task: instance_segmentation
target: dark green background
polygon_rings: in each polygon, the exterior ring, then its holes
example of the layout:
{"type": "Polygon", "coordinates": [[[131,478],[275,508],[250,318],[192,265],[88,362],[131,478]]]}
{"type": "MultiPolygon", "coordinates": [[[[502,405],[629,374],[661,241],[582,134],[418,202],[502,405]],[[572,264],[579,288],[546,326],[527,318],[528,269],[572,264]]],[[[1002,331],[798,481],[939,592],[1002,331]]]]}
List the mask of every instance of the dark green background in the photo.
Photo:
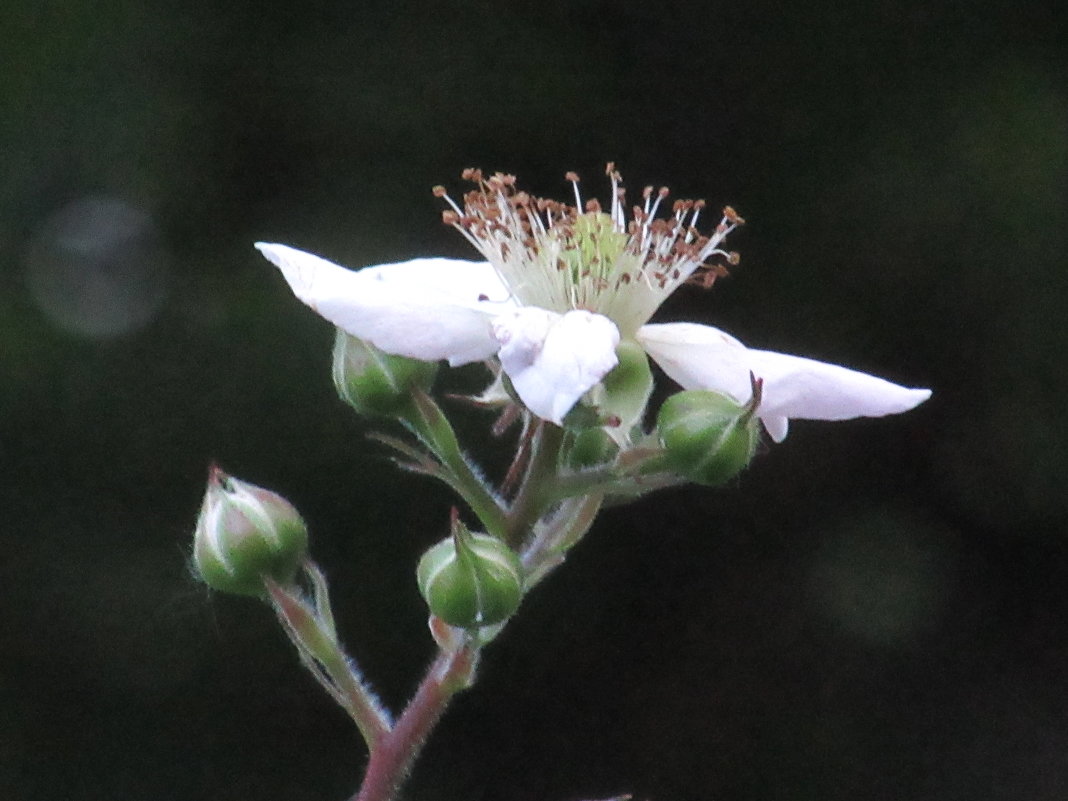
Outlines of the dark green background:
{"type": "MultiPolygon", "coordinates": [[[[329,386],[330,328],[291,297],[281,278],[250,247],[259,238],[292,243],[354,266],[432,254],[470,257],[462,239],[439,223],[433,183],[459,190],[463,166],[511,171],[535,192],[565,196],[564,170],[580,171],[587,194],[603,194],[602,163],[614,159],[633,190],[651,182],[739,209],[751,222],[731,241],[744,260],[713,292],[681,291],[658,318],[714,322],[753,345],[834,360],[936,391],[934,399],[909,416],[838,424],[800,423],[728,489],[678,489],[605,514],[566,567],[536,592],[484,662],[480,685],[452,708],[408,786],[410,799],[564,801],[626,791],[651,800],[1052,801],[1068,797],[1068,439],[1065,420],[1068,287],[1068,31],[1059,4],[858,2],[330,3],[6,3],[0,20],[0,797],[14,801],[341,801],[355,786],[364,755],[353,728],[303,672],[265,606],[206,593],[187,571],[189,541],[209,461],[289,496],[312,524],[314,554],[332,578],[345,639],[388,703],[405,699],[431,650],[411,571],[419,552],[443,534],[450,495],[427,481],[394,472],[329,386]],[[121,289],[95,296],[92,277],[118,276],[121,289]]],[[[483,418],[463,413],[471,449],[485,447],[483,418]]],[[[477,388],[478,370],[448,378],[453,386],[477,388]]]]}

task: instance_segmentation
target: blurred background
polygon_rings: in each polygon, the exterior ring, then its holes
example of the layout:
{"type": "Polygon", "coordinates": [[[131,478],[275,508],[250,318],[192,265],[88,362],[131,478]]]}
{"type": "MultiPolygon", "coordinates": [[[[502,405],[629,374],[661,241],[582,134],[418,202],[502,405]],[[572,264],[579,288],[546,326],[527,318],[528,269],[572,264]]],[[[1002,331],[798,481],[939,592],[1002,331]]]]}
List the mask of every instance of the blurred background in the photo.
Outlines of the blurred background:
{"type": "MultiPolygon", "coordinates": [[[[404,702],[432,652],[412,571],[419,552],[443,535],[450,495],[426,479],[393,473],[367,427],[334,397],[329,375],[330,327],[292,298],[281,277],[250,246],[257,238],[290,243],[355,267],[425,255],[471,257],[462,238],[440,224],[434,183],[461,193],[464,166],[517,173],[528,190],[566,198],[565,170],[579,171],[587,194],[604,196],[603,163],[614,159],[633,193],[649,183],[740,210],[750,223],[731,239],[743,262],[710,292],[680,291],[658,317],[716,323],[752,345],[827,359],[936,391],[932,401],[904,417],[836,424],[801,423],[726,489],[677,488],[605,514],[565,567],[535,592],[484,661],[477,690],[460,697],[432,739],[408,787],[408,799],[564,801],[628,792],[652,801],[1049,800],[1068,798],[1068,435],[1063,408],[1068,392],[1068,29],[1062,4],[866,1],[427,3],[70,2],[6,3],[0,11],[0,667],[0,798],[16,801],[341,801],[355,788],[365,754],[352,726],[303,671],[265,605],[206,593],[188,571],[189,542],[210,461],[289,497],[311,523],[314,555],[330,575],[345,641],[389,704],[404,702]]],[[[471,450],[485,448],[485,418],[456,408],[471,450]]],[[[478,389],[478,369],[448,375],[451,387],[478,389]]]]}

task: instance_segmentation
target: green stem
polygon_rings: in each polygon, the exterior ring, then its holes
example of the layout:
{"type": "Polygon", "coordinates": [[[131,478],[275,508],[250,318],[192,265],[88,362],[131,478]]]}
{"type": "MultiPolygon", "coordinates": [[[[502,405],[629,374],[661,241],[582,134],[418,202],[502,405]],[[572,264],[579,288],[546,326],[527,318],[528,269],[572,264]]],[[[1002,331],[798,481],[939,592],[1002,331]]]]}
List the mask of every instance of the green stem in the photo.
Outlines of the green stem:
{"type": "Polygon", "coordinates": [[[479,476],[463,452],[454,431],[437,403],[425,392],[418,391],[413,394],[414,410],[403,419],[407,425],[434,454],[445,468],[446,474],[442,477],[465,501],[479,518],[489,533],[500,537],[505,535],[508,526],[506,514],[500,503],[479,476]]]}
{"type": "Polygon", "coordinates": [[[590,529],[603,504],[604,496],[599,492],[580,498],[573,498],[563,502],[550,519],[539,524],[535,531],[535,536],[521,554],[526,580],[527,592],[564,561],[567,551],[581,540],[590,529]]]}
{"type": "Polygon", "coordinates": [[[531,447],[532,451],[523,480],[506,518],[505,541],[513,547],[518,547],[522,540],[553,501],[559,466],[559,457],[564,438],[564,429],[540,419],[535,425],[531,447]]]}
{"type": "Polygon", "coordinates": [[[297,587],[285,587],[267,577],[266,586],[270,600],[288,636],[297,648],[302,660],[314,676],[354,720],[371,753],[391,730],[389,718],[370,689],[364,682],[350,658],[345,654],[327,617],[311,607],[302,597],[297,587]]]}

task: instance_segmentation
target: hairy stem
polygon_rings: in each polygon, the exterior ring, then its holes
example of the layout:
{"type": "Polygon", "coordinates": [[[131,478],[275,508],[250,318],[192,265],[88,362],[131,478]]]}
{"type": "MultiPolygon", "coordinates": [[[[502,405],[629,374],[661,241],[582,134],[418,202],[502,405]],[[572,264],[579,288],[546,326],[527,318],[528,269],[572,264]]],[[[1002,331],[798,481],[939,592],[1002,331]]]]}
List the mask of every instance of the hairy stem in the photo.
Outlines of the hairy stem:
{"type": "Polygon", "coordinates": [[[361,787],[349,801],[389,801],[394,798],[427,737],[440,718],[452,697],[467,686],[471,679],[478,653],[470,641],[452,652],[440,652],[430,667],[415,694],[391,731],[381,738],[371,754],[361,787]]]}
{"type": "Polygon", "coordinates": [[[505,512],[500,503],[477,474],[460,447],[454,431],[440,408],[430,396],[423,392],[413,394],[414,412],[404,420],[409,427],[435,455],[447,472],[442,478],[460,494],[478,517],[489,533],[499,536],[503,535],[507,527],[505,512]]]}
{"type": "Polygon", "coordinates": [[[603,504],[603,494],[594,493],[584,497],[568,499],[546,520],[539,523],[535,530],[535,534],[521,554],[521,560],[525,571],[527,592],[564,561],[567,551],[572,547],[588,532],[603,504]]]}
{"type": "Polygon", "coordinates": [[[506,541],[513,547],[518,547],[526,535],[545,511],[547,504],[551,503],[557,475],[559,456],[564,437],[563,429],[553,424],[540,420],[535,423],[527,469],[522,482],[506,518],[506,541]]]}
{"type": "Polygon", "coordinates": [[[302,661],[313,675],[353,719],[372,753],[390,730],[389,717],[338,642],[329,613],[324,616],[320,610],[312,608],[295,587],[285,587],[268,578],[265,583],[269,599],[287,634],[297,648],[302,661]]]}

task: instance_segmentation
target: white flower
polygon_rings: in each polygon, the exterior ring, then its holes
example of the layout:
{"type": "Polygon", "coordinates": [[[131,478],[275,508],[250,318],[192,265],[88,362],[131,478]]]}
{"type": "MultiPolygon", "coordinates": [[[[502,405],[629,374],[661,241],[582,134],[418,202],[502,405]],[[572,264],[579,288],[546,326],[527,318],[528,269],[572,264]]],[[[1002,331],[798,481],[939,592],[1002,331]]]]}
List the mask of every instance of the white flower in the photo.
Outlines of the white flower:
{"type": "Polygon", "coordinates": [[[574,174],[575,208],[515,191],[513,176],[498,175],[485,179],[477,169],[464,172],[476,186],[458,205],[439,188],[434,191],[452,206],[443,219],[461,231],[488,261],[424,259],[351,271],[308,253],[280,244],[257,243],[256,247],[280,269],[297,297],[333,324],[389,353],[430,361],[447,360],[451,366],[497,357],[520,399],[534,414],[560,425],[564,415],[617,364],[616,349],[622,339],[635,341],[683,388],[717,390],[744,404],[751,395],[750,373],[764,380],[759,416],[775,442],[785,438],[789,418],[836,420],[905,412],[930,397],[930,390],[906,388],[844,367],[773,352],[753,350],[716,328],[690,323],[647,324],[657,307],[682,283],[695,282],[708,287],[725,268],[707,261],[716,256],[734,264],[738,257],[721,249],[722,240],[742,221],[729,207],[709,238],[695,230],[704,202],[676,201],[667,219],[655,216],[668,191],[644,189],[644,202],[627,221],[619,175],[608,165],[614,195],[607,215],[594,200],[583,206],[574,174]]]}

